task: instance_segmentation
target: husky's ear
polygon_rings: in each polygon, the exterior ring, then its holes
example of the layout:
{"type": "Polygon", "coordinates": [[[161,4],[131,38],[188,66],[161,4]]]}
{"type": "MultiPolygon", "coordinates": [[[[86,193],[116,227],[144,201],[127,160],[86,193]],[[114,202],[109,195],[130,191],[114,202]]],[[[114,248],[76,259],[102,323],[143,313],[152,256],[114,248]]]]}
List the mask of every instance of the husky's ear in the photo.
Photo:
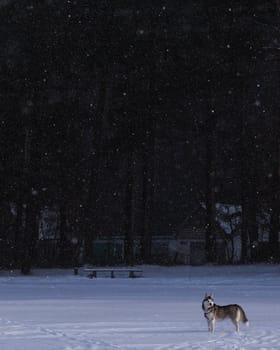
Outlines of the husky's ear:
{"type": "Polygon", "coordinates": [[[205,300],[207,298],[208,294],[206,292],[205,295],[205,300]]]}
{"type": "Polygon", "coordinates": [[[211,298],[214,298],[214,296],[212,292],[210,295],[211,298]]]}

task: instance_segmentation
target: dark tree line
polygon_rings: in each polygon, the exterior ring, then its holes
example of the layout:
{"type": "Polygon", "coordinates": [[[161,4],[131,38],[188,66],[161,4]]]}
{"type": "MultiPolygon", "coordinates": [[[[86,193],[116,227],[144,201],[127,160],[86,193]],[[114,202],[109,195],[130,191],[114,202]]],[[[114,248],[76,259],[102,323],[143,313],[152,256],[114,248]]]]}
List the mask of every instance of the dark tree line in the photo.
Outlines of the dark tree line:
{"type": "Polygon", "coordinates": [[[1,53],[0,57],[1,153],[0,174],[1,204],[1,250],[3,266],[21,266],[23,271],[28,271],[35,260],[40,265],[40,256],[35,259],[38,240],[38,220],[44,207],[54,207],[59,213],[59,251],[61,264],[70,264],[68,252],[69,237],[75,237],[78,248],[83,247],[83,262],[91,262],[93,239],[118,234],[125,235],[125,259],[128,264],[135,263],[134,240],[140,236],[140,262],[152,262],[151,248],[153,235],[174,233],[181,223],[205,204],[206,249],[208,261],[216,261],[215,244],[215,202],[234,203],[242,206],[242,261],[248,261],[252,245],[258,241],[259,216],[268,217],[269,247],[268,257],[279,258],[279,119],[279,56],[280,6],[278,1],[206,1],[202,0],[184,1],[105,1],[11,0],[0,4],[0,23],[1,53]]]}

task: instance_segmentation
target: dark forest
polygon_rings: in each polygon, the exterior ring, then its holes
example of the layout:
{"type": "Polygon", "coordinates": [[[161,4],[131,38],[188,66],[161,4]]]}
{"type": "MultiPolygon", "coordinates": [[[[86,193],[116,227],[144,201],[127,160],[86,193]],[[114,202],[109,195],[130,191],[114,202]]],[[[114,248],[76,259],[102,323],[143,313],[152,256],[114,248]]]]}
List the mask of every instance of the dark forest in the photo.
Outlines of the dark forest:
{"type": "MultiPolygon", "coordinates": [[[[280,2],[276,0],[267,1],[145,0],[91,0],[1,0],[0,5],[0,36],[1,40],[0,79],[0,264],[2,268],[20,267],[27,274],[32,266],[71,266],[94,262],[92,242],[98,238],[124,237],[124,264],[153,263],[152,240],[156,235],[177,237],[184,221],[194,228],[198,225],[204,229],[206,260],[214,264],[220,260],[216,249],[217,219],[217,203],[226,203],[240,207],[240,224],[232,235],[239,235],[241,244],[240,262],[261,261],[279,261],[280,161],[279,75],[280,71],[280,2]],[[58,216],[56,233],[51,240],[40,236],[40,222],[46,207],[58,216]],[[40,254],[50,244],[56,249],[55,259],[46,263],[40,254]],[[260,227],[267,233],[266,239],[259,238],[260,227]],[[137,237],[140,252],[135,257],[135,241],[137,237]]],[[[231,238],[224,234],[225,241],[231,238]]],[[[114,264],[114,258],[107,263],[114,264]]]]}

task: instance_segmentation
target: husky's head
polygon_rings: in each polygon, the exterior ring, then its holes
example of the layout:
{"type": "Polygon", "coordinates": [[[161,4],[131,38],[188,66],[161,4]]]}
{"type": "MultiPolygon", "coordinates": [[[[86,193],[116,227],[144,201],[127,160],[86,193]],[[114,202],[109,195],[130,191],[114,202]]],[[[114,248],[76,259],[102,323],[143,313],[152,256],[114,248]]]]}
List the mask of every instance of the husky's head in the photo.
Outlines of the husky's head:
{"type": "Polygon", "coordinates": [[[214,306],[214,299],[213,294],[209,295],[206,293],[204,298],[202,302],[202,307],[204,311],[209,310],[210,308],[214,306]]]}

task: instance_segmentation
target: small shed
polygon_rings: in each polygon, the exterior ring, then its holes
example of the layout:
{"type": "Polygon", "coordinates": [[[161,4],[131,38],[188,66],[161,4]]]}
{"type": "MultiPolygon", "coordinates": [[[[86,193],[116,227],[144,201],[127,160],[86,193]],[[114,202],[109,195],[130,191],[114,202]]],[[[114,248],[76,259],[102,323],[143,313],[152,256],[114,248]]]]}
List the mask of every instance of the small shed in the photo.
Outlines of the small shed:
{"type": "MultiPolygon", "coordinates": [[[[174,256],[174,262],[178,263],[194,265],[200,265],[207,262],[206,255],[206,229],[205,224],[206,220],[205,216],[205,212],[202,207],[201,210],[194,215],[192,215],[185,219],[183,223],[176,229],[176,242],[173,246],[174,256]]],[[[214,232],[215,238],[216,261],[219,263],[226,263],[226,243],[225,234],[217,222],[215,222],[214,232]]]]}

